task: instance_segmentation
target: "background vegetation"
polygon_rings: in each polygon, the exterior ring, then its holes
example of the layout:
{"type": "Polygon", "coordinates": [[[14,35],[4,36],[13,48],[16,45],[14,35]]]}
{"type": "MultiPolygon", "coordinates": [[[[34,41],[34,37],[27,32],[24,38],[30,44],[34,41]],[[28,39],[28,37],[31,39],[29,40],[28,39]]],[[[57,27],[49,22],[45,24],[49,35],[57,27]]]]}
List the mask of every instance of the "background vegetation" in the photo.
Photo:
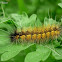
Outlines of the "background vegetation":
{"type": "MultiPolygon", "coordinates": [[[[32,14],[37,14],[37,16],[41,19],[39,20],[44,20],[44,17],[49,17],[49,16],[55,19],[55,17],[56,17],[58,21],[60,17],[61,19],[62,10],[58,5],[59,2],[60,4],[61,0],[45,0],[47,1],[43,0],[0,0],[0,3],[1,1],[5,2],[9,2],[5,4],[4,2],[3,6],[5,13],[7,16],[12,13],[19,13],[20,14],[25,12],[30,16],[32,14]]],[[[0,7],[0,13],[2,11],[0,7]]],[[[1,3],[0,4],[1,6],[1,3]]]]}

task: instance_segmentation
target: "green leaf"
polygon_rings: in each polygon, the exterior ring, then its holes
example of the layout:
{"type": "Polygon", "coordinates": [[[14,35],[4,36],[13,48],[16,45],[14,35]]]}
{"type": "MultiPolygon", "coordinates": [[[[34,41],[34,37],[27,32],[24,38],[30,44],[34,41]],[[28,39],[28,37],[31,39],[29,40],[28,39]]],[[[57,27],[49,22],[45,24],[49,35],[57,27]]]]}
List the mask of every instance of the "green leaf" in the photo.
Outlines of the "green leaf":
{"type": "Polygon", "coordinates": [[[28,53],[25,59],[25,62],[38,62],[42,60],[43,61],[45,61],[49,56],[51,52],[51,50],[41,45],[42,46],[39,46],[35,52],[28,53]]]}
{"type": "Polygon", "coordinates": [[[9,18],[3,17],[0,18],[0,23],[1,23],[5,22],[9,20],[9,18]]]}
{"type": "Polygon", "coordinates": [[[54,59],[58,60],[62,59],[62,48],[55,48],[55,51],[52,52],[52,55],[56,58],[54,59]]]}
{"type": "Polygon", "coordinates": [[[17,27],[17,28],[21,28],[30,26],[34,26],[36,21],[36,17],[37,17],[35,14],[31,15],[29,19],[27,15],[28,14],[17,15],[19,14],[11,14],[11,16],[15,21],[14,22],[17,27]]]}
{"type": "Polygon", "coordinates": [[[59,38],[58,36],[58,41],[60,41],[61,43],[62,39],[62,36],[60,36],[59,38]]]}
{"type": "Polygon", "coordinates": [[[44,25],[47,26],[48,24],[48,18],[46,16],[44,19],[44,25]]]}
{"type": "Polygon", "coordinates": [[[7,31],[0,29],[0,36],[9,36],[9,33],[7,31]]]}
{"type": "Polygon", "coordinates": [[[37,19],[35,25],[37,27],[41,27],[42,25],[42,24],[39,19],[37,19]]]}
{"type": "Polygon", "coordinates": [[[52,18],[48,18],[50,19],[48,20],[50,25],[55,24],[56,24],[56,20],[53,20],[52,18]]]}
{"type": "Polygon", "coordinates": [[[56,40],[53,41],[54,47],[60,47],[61,45],[59,44],[61,43],[56,40]]]}
{"type": "Polygon", "coordinates": [[[32,25],[30,26],[34,26],[34,25],[37,20],[36,21],[37,16],[38,15],[34,14],[30,16],[29,20],[30,22],[29,21],[29,26],[32,25]]]}
{"type": "Polygon", "coordinates": [[[44,21],[44,25],[47,26],[49,24],[50,25],[55,24],[53,25],[57,24],[56,20],[54,20],[51,18],[49,18],[49,19],[45,17],[44,21]]]}
{"type": "Polygon", "coordinates": [[[14,57],[19,53],[20,53],[20,51],[24,50],[30,47],[30,46],[34,46],[34,44],[25,45],[19,44],[20,45],[10,44],[12,45],[8,45],[5,49],[1,49],[1,53],[3,51],[4,52],[1,56],[1,61],[6,61],[14,57]],[[6,51],[6,52],[5,53],[5,51],[6,51]]]}
{"type": "Polygon", "coordinates": [[[62,3],[57,4],[62,8],[62,3]]]}
{"type": "Polygon", "coordinates": [[[10,33],[14,33],[14,31],[13,26],[8,25],[10,24],[1,23],[0,25],[0,29],[2,29],[6,30],[10,33]]]}
{"type": "Polygon", "coordinates": [[[62,59],[62,48],[54,48],[54,45],[52,44],[45,46],[50,49],[52,52],[53,57],[57,60],[58,60],[62,59]]]}
{"type": "Polygon", "coordinates": [[[10,41],[11,41],[9,37],[1,36],[0,37],[0,46],[3,45],[10,43],[10,41]]]}
{"type": "Polygon", "coordinates": [[[10,41],[9,33],[1,29],[0,30],[0,46],[3,45],[10,43],[11,39],[10,41]]]}
{"type": "Polygon", "coordinates": [[[0,54],[5,53],[3,52],[9,51],[9,50],[12,46],[12,44],[9,44],[5,46],[1,46],[0,49],[0,54]]]}
{"type": "Polygon", "coordinates": [[[46,61],[43,62],[55,62],[55,59],[52,55],[51,53],[50,55],[46,61]]]}

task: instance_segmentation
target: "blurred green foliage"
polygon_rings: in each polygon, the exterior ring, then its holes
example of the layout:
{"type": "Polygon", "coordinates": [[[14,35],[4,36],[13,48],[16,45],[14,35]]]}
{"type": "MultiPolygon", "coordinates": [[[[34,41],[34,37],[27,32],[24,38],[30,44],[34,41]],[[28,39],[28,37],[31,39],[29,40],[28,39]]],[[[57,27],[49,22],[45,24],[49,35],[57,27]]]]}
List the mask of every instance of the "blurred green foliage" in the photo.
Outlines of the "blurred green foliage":
{"type": "MultiPolygon", "coordinates": [[[[15,13],[19,13],[20,14],[26,12],[29,16],[34,13],[37,14],[37,15],[40,19],[41,20],[43,21],[44,17],[51,17],[55,19],[55,16],[58,21],[60,17],[61,19],[62,10],[58,5],[59,2],[60,4],[61,0],[0,0],[4,2],[5,2],[5,1],[9,3],[7,4],[3,4],[4,9],[7,16],[9,15],[7,14],[15,13]]],[[[1,9],[0,11],[1,13],[1,9]]],[[[1,4],[1,3],[0,2],[0,4],[1,4]]]]}

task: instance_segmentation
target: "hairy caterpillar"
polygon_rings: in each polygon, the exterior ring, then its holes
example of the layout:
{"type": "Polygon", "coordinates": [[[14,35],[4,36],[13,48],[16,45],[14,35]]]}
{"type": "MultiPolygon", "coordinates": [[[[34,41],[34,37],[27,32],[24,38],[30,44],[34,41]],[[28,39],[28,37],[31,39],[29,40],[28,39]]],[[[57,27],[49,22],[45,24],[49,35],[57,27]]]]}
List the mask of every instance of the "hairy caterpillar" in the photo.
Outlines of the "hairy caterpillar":
{"type": "Polygon", "coordinates": [[[56,20],[54,20],[51,18],[48,19],[48,18],[45,18],[44,23],[43,24],[40,22],[40,20],[36,20],[36,15],[32,15],[32,16],[30,16],[30,18],[27,17],[27,16],[21,16],[16,14],[15,15],[12,15],[13,17],[12,21],[6,21],[6,24],[4,24],[3,25],[1,24],[1,28],[5,27],[10,34],[10,36],[9,36],[11,40],[11,42],[36,42],[36,43],[39,43],[39,42],[49,41],[49,39],[54,40],[55,39],[57,40],[58,37],[61,35],[61,25],[58,22],[56,22],[56,20]],[[18,17],[17,19],[16,17],[18,17]],[[8,25],[6,25],[7,23],[8,25]],[[7,26],[5,27],[5,25],[7,26]],[[25,21],[23,22],[23,21],[25,21]],[[8,27],[8,26],[10,26],[8,27]],[[16,16],[15,15],[16,15],[16,16]],[[15,16],[15,17],[14,17],[15,16]],[[34,16],[35,16],[35,17],[34,16]],[[7,28],[6,28],[7,27],[7,28]]]}
{"type": "Polygon", "coordinates": [[[35,27],[31,28],[33,27],[28,27],[26,30],[22,29],[21,28],[19,32],[16,30],[14,34],[10,34],[12,35],[10,36],[12,41],[15,41],[13,40],[18,41],[18,39],[21,43],[22,41],[26,41],[30,42],[28,41],[35,42],[36,40],[37,44],[39,42],[45,41],[43,40],[56,39],[60,34],[60,27],[55,25],[51,25],[53,26],[48,26],[44,27],[46,26],[39,27],[35,27]],[[22,40],[19,40],[20,39],[22,40]]]}

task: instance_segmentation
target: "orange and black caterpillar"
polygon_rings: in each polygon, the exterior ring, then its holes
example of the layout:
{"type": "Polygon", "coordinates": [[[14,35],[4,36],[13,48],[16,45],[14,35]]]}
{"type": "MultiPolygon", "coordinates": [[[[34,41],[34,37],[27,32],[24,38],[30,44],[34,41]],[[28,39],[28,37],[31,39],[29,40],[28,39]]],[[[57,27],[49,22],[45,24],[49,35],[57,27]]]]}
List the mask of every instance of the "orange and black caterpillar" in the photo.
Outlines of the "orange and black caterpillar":
{"type": "Polygon", "coordinates": [[[45,40],[54,39],[57,38],[60,35],[60,27],[59,26],[54,26],[52,25],[52,26],[47,26],[45,27],[43,26],[43,27],[34,27],[34,28],[31,28],[29,27],[29,28],[27,28],[26,30],[22,29],[19,32],[17,30],[14,32],[15,33],[10,35],[12,41],[18,41],[19,40],[21,43],[22,41],[32,41],[32,42],[35,42],[36,41],[36,42],[39,42],[39,41],[41,42],[45,40]],[[21,39],[20,41],[19,39],[21,39]],[[41,40],[41,41],[40,40],[41,40]]]}

